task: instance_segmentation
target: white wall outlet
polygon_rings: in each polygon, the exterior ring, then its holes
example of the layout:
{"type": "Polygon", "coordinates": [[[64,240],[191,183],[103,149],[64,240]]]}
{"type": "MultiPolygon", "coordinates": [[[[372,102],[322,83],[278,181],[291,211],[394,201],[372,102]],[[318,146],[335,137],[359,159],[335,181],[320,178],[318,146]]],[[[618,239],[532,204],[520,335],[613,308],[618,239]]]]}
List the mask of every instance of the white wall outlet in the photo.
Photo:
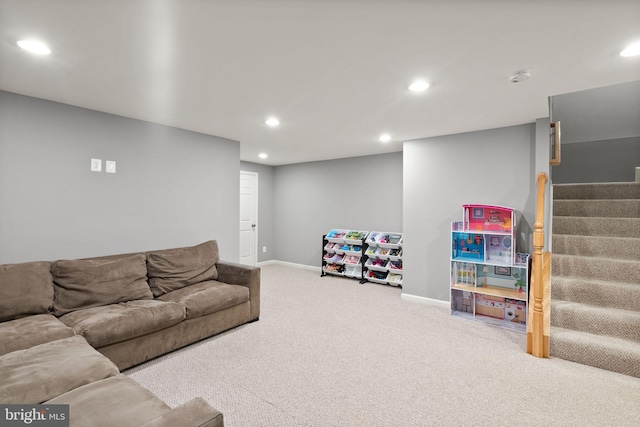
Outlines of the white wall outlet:
{"type": "Polygon", "coordinates": [[[105,169],[107,173],[116,173],[116,162],[107,160],[105,163],[105,169]]]}
{"type": "Polygon", "coordinates": [[[100,159],[96,159],[92,158],[91,161],[91,171],[97,172],[101,172],[102,170],[102,160],[100,159]]]}
{"type": "Polygon", "coordinates": [[[264,253],[268,252],[267,251],[267,247],[265,246],[263,246],[262,251],[264,253]]]}

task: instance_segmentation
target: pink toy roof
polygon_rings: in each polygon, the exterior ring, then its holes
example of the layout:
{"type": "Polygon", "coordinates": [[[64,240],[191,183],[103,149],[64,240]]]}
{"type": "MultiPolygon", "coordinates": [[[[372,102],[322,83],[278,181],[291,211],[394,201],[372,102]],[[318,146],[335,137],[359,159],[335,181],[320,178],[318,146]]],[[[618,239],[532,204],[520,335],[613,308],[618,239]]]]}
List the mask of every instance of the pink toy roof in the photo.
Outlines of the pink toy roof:
{"type": "Polygon", "coordinates": [[[510,211],[511,212],[515,210],[512,208],[502,206],[498,205],[494,205],[476,204],[463,204],[463,208],[469,208],[478,207],[492,209],[492,208],[510,211]]]}

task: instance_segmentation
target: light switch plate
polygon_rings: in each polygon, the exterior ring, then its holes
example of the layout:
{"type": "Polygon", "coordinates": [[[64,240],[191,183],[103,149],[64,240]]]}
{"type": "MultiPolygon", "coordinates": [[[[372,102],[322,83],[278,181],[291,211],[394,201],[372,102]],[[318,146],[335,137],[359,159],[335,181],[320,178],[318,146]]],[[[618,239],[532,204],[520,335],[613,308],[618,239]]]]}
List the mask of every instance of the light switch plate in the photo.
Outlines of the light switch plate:
{"type": "Polygon", "coordinates": [[[107,160],[105,163],[105,169],[107,173],[116,173],[116,162],[107,160]]]}
{"type": "Polygon", "coordinates": [[[91,171],[97,172],[101,172],[102,170],[102,160],[100,159],[96,159],[92,158],[91,161],[91,171]]]}

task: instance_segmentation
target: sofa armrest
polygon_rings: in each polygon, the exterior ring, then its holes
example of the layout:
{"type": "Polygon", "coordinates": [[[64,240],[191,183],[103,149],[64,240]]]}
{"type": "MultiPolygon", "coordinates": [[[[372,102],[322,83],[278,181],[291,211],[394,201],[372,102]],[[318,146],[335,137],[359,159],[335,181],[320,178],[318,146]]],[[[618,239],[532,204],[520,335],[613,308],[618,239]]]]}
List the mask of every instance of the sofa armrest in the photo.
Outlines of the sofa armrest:
{"type": "Polygon", "coordinates": [[[226,283],[245,286],[249,288],[250,296],[250,320],[258,320],[260,313],[260,268],[224,261],[219,261],[216,265],[218,273],[218,281],[226,283]]]}
{"type": "Polygon", "coordinates": [[[144,424],[143,427],[224,427],[223,414],[215,409],[207,403],[204,399],[197,397],[183,404],[144,424]]]}

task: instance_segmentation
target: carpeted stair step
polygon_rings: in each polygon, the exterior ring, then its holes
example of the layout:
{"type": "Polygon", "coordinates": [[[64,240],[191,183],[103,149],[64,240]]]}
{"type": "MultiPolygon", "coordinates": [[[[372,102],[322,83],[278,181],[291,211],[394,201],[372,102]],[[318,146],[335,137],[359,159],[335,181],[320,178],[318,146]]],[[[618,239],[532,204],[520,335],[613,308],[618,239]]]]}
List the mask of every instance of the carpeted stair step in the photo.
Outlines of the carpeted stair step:
{"type": "Polygon", "coordinates": [[[555,234],[552,236],[553,254],[559,254],[583,256],[587,256],[633,260],[640,260],[640,239],[620,237],[582,236],[555,234]]]}
{"type": "Polygon", "coordinates": [[[568,301],[554,300],[551,303],[551,326],[555,326],[566,329],[634,341],[640,344],[640,312],[628,310],[622,310],[614,308],[600,307],[568,301]]]}
{"type": "Polygon", "coordinates": [[[575,362],[640,378],[640,344],[616,338],[597,335],[555,327],[551,327],[550,336],[550,353],[552,357],[556,357],[575,362]]]}
{"type": "Polygon", "coordinates": [[[550,332],[551,356],[560,358],[640,378],[640,183],[591,183],[587,184],[562,184],[553,186],[552,258],[550,332]]]}
{"type": "Polygon", "coordinates": [[[609,336],[634,341],[640,344],[640,312],[593,306],[585,304],[559,300],[552,300],[551,305],[551,326],[555,326],[567,329],[590,333],[598,335],[609,336]]]}
{"type": "Polygon", "coordinates": [[[604,200],[600,199],[596,200],[584,199],[561,199],[559,200],[554,200],[553,207],[553,215],[558,216],[590,217],[627,218],[640,218],[640,199],[624,199],[604,200]]]}
{"type": "Polygon", "coordinates": [[[560,276],[569,277],[578,277],[588,279],[629,283],[633,283],[640,287],[640,261],[630,260],[623,260],[567,255],[553,253],[551,261],[552,267],[552,277],[560,276]]]}
{"type": "Polygon", "coordinates": [[[602,218],[557,216],[553,216],[553,234],[564,234],[594,236],[623,237],[640,238],[640,218],[602,218]]]}
{"type": "Polygon", "coordinates": [[[554,300],[559,300],[619,309],[640,312],[640,285],[637,284],[595,280],[572,277],[551,277],[551,298],[554,300]]]}
{"type": "Polygon", "coordinates": [[[553,186],[553,196],[554,200],[563,199],[640,199],[640,183],[630,182],[624,182],[622,183],[602,183],[580,184],[557,184],[553,186]]]}

